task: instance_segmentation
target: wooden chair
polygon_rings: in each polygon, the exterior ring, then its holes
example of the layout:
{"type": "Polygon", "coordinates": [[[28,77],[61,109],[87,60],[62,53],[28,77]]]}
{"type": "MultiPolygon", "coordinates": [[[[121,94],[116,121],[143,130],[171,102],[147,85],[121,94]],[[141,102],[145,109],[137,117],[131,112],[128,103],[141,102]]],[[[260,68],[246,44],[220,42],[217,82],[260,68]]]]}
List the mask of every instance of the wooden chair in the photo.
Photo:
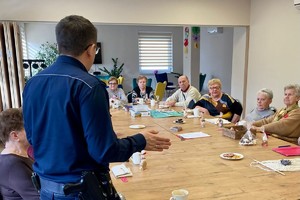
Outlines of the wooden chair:
{"type": "Polygon", "coordinates": [[[117,78],[118,82],[118,88],[122,88],[123,90],[123,86],[124,78],[123,76],[119,76],[118,80],[117,78]]]}
{"type": "Polygon", "coordinates": [[[156,87],[154,93],[155,97],[159,96],[158,97],[160,98],[155,100],[160,101],[163,99],[167,84],[167,83],[165,80],[162,84],[162,82],[157,82],[156,87]]]}

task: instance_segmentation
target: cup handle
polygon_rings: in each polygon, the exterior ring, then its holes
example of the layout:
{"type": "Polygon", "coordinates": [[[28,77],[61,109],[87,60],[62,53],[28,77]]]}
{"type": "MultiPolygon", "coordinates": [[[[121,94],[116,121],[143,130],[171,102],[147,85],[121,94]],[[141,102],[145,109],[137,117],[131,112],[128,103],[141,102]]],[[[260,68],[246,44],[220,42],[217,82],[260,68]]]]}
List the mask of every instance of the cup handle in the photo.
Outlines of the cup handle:
{"type": "Polygon", "coordinates": [[[174,198],[172,197],[170,197],[170,200],[174,200],[174,198]]]}

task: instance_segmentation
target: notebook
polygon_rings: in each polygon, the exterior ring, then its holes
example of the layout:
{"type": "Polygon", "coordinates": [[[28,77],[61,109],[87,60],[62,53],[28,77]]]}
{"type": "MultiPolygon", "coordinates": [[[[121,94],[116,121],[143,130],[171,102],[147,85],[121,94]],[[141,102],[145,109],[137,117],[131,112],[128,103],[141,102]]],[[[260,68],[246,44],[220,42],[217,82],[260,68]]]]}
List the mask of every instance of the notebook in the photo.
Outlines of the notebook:
{"type": "Polygon", "coordinates": [[[300,155],[300,146],[296,146],[292,147],[288,147],[274,148],[272,150],[285,156],[296,156],[300,155]]]}
{"type": "Polygon", "coordinates": [[[130,169],[125,166],[124,164],[120,164],[120,165],[113,166],[111,169],[112,172],[116,178],[126,177],[131,176],[133,175],[130,169]]]}

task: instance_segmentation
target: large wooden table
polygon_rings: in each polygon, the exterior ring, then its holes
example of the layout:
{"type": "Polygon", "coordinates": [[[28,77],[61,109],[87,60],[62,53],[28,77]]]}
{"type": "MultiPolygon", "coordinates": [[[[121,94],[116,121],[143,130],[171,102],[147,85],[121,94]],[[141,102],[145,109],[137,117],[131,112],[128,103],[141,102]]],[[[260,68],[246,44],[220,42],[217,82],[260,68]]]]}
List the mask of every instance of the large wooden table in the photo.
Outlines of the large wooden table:
{"type": "MultiPolygon", "coordinates": [[[[156,119],[149,117],[145,117],[131,118],[129,113],[122,110],[111,109],[113,125],[120,138],[135,134],[140,130],[134,129],[128,127],[133,124],[142,124],[146,125],[146,129],[154,129],[159,130],[159,135],[170,138],[172,143],[170,149],[163,152],[147,152],[146,159],[148,164],[147,169],[143,171],[131,162],[126,162],[125,165],[130,168],[133,173],[133,177],[128,177],[128,182],[123,182],[112,175],[113,182],[118,191],[125,195],[127,200],[168,200],[171,195],[171,190],[182,188],[189,190],[189,200],[212,199],[262,199],[266,200],[283,199],[300,199],[300,172],[285,172],[285,176],[272,171],[265,171],[257,167],[250,166],[254,159],[261,161],[266,160],[284,159],[288,158],[272,151],[272,148],[282,145],[288,145],[289,143],[270,136],[268,143],[270,144],[266,147],[261,146],[261,138],[258,136],[258,144],[254,146],[240,146],[238,140],[234,140],[223,136],[216,125],[206,123],[206,128],[201,128],[199,118],[185,119],[186,123],[181,125],[183,129],[180,133],[199,131],[207,133],[212,137],[185,140],[183,142],[170,131],[170,127],[174,126],[173,121],[177,119],[173,117],[156,119]],[[226,160],[220,158],[220,154],[225,152],[237,152],[244,155],[244,159],[236,161],[226,160]]],[[[112,166],[121,163],[113,163],[112,166]]]]}

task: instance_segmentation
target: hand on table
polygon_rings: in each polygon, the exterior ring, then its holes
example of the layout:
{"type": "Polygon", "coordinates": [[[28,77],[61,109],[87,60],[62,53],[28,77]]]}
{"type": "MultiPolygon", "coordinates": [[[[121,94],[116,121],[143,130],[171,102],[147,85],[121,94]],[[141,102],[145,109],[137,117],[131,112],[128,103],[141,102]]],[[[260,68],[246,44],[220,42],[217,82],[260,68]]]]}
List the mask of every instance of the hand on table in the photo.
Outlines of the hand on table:
{"type": "Polygon", "coordinates": [[[176,101],[168,101],[164,103],[166,104],[164,105],[167,105],[173,107],[175,106],[176,101]]]}
{"type": "Polygon", "coordinates": [[[141,132],[141,134],[145,137],[146,143],[146,145],[145,150],[152,151],[163,151],[165,149],[169,149],[169,147],[171,144],[170,139],[168,138],[158,136],[158,131],[152,130],[150,130],[146,132],[141,132]]]}

